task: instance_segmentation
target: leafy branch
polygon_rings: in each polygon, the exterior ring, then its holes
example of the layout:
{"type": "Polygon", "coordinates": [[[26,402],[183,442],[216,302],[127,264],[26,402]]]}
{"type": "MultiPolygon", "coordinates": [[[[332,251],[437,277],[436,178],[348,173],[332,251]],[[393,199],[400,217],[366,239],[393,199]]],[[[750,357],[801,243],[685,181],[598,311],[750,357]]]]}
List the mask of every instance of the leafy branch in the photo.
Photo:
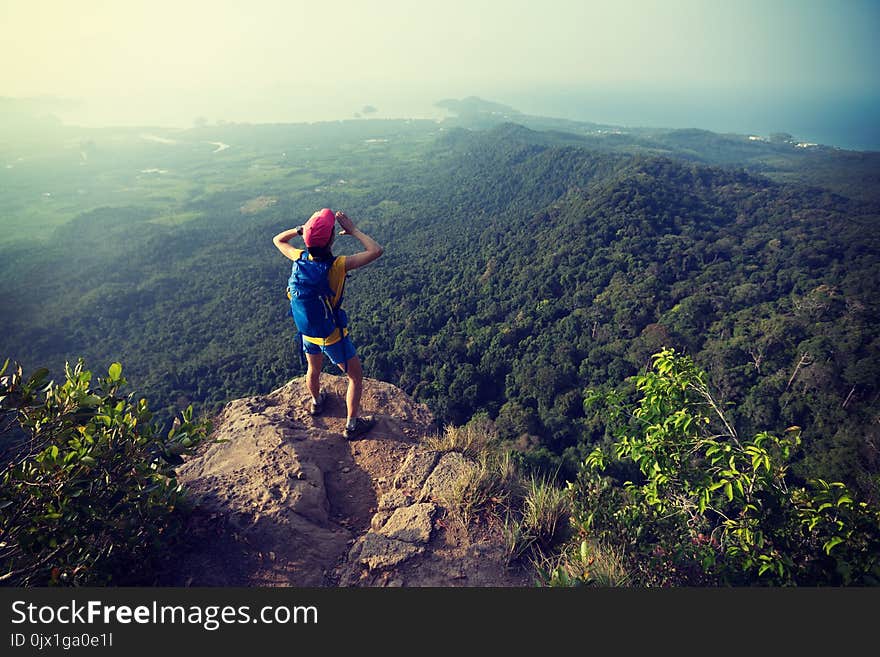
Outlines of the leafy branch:
{"type": "Polygon", "coordinates": [[[0,414],[13,419],[24,439],[17,443],[0,475],[0,580],[21,586],[53,584],[98,584],[130,579],[146,568],[153,552],[170,545],[179,515],[175,512],[186,497],[175,476],[174,466],[206,440],[211,428],[210,422],[193,419],[192,407],[186,409],[164,436],[151,422],[152,416],[145,400],[122,395],[125,384],[120,363],[112,363],[106,376],[95,381],[81,359],[75,366],[65,365],[65,380],[57,385],[42,368],[26,378],[19,364],[10,369],[8,360],[0,372],[0,414]]]}

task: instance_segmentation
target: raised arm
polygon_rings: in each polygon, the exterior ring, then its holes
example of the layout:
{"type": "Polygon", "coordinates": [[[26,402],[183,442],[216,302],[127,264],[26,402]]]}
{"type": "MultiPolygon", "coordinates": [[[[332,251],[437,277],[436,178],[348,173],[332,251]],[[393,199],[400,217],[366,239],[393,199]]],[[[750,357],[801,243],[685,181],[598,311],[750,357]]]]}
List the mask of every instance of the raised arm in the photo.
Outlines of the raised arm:
{"type": "Polygon", "coordinates": [[[345,261],[346,271],[352,270],[368,264],[381,256],[384,250],[375,240],[355,227],[351,219],[341,211],[336,213],[336,219],[342,229],[342,234],[348,234],[353,236],[361,243],[365,250],[361,252],[346,257],[345,261]]]}
{"type": "Polygon", "coordinates": [[[297,259],[301,250],[289,244],[289,240],[298,235],[302,235],[302,225],[296,228],[286,230],[278,234],[273,237],[273,244],[288,258],[292,260],[297,259]]]}

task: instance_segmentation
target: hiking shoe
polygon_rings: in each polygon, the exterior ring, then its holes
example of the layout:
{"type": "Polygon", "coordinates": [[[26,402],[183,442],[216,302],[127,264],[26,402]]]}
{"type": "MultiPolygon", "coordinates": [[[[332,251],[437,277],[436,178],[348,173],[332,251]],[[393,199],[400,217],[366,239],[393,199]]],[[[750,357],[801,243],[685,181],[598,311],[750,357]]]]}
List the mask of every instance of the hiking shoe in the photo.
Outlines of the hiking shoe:
{"type": "Polygon", "coordinates": [[[371,417],[357,417],[353,427],[346,426],[344,433],[345,438],[350,440],[366,433],[374,426],[375,420],[371,417]]]}
{"type": "Polygon", "coordinates": [[[321,391],[319,395],[317,400],[312,400],[310,405],[309,412],[312,416],[319,415],[323,410],[326,398],[326,394],[325,391],[321,391]]]}

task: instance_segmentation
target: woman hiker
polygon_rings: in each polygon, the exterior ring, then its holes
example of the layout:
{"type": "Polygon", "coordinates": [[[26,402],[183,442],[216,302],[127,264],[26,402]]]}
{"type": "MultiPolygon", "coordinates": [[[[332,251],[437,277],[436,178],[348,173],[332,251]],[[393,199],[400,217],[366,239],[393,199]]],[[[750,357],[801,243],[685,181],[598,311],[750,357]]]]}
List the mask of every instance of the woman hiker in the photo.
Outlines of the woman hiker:
{"type": "MultiPolygon", "coordinates": [[[[345,316],[340,307],[347,272],[367,265],[383,254],[383,248],[369,236],[356,228],[352,220],[343,212],[324,208],[314,213],[304,225],[281,232],[272,241],[282,254],[294,262],[291,280],[292,286],[298,267],[297,261],[302,259],[323,267],[313,267],[322,274],[326,271],[332,307],[336,325],[328,335],[309,335],[302,330],[308,328],[305,321],[296,321],[302,337],[302,346],[308,364],[307,385],[312,397],[310,413],[316,416],[323,411],[326,394],[319,386],[324,354],[347,375],[348,385],[346,397],[347,419],[344,434],[348,440],[368,432],[375,422],[372,417],[360,417],[360,402],[362,391],[362,367],[344,320],[340,322],[337,318],[345,316]],[[363,245],[364,250],[353,255],[333,257],[331,250],[335,237],[334,225],[338,221],[341,228],[340,235],[352,235],[363,245]],[[305,251],[288,244],[295,235],[302,235],[309,257],[304,257],[305,251]]],[[[289,288],[288,295],[296,293],[289,288]]],[[[294,320],[299,315],[294,311],[294,320]]]]}

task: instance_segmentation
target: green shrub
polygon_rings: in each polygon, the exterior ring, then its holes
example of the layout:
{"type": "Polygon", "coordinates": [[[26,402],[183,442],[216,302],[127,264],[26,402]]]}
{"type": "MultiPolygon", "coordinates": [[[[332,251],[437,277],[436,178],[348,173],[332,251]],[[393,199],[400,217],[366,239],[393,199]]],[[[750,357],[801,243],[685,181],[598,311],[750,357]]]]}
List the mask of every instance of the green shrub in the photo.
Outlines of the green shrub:
{"type": "Polygon", "coordinates": [[[120,363],[110,365],[108,376],[92,384],[92,375],[80,360],[75,367],[65,366],[66,379],[60,386],[48,380],[48,370],[42,369],[25,379],[20,366],[9,367],[8,360],[0,371],[0,420],[10,456],[0,475],[0,582],[14,586],[127,584],[148,581],[151,567],[163,552],[168,552],[179,529],[180,508],[184,492],[176,480],[173,466],[182,462],[182,456],[193,453],[210,432],[210,422],[193,420],[190,406],[163,437],[152,424],[146,400],[120,396],[120,390],[125,384],[120,363]]]}
{"type": "Polygon", "coordinates": [[[582,537],[620,550],[636,585],[770,584],[775,585],[875,585],[880,583],[880,511],[856,500],[843,484],[814,480],[807,486],[795,485],[787,475],[789,463],[800,442],[800,428],[791,426],[781,438],[764,432],[749,440],[740,437],[710,393],[705,376],[689,358],[668,349],[654,355],[652,370],[633,379],[640,398],[634,408],[622,402],[622,396],[587,396],[587,408],[604,401],[603,413],[615,436],[608,445],[595,449],[585,461],[576,481],[570,483],[575,519],[582,537]]]}

